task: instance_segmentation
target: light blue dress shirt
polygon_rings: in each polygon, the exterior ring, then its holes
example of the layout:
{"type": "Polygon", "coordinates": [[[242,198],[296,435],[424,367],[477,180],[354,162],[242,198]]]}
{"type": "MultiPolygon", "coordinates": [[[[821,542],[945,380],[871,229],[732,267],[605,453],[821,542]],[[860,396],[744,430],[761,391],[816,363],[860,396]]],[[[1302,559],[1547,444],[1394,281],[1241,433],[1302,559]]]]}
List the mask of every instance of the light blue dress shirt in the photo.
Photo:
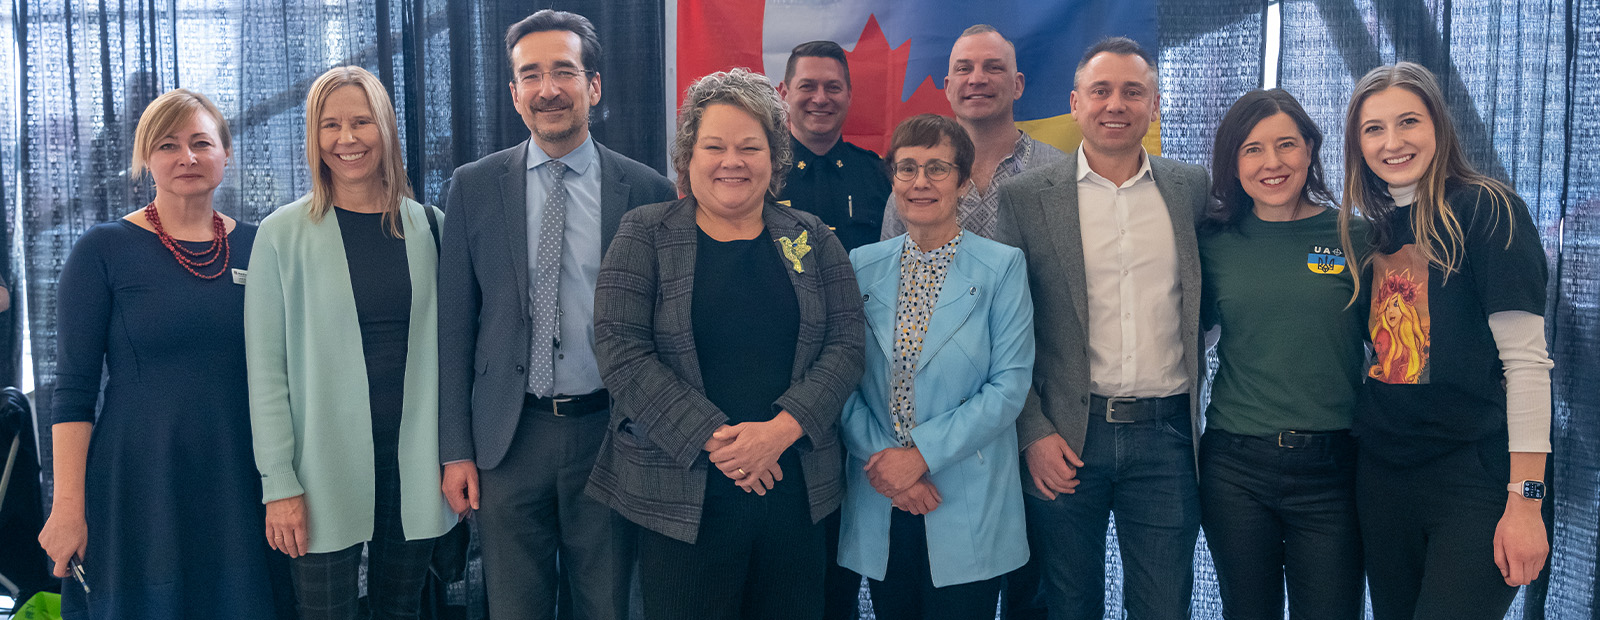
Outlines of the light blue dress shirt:
{"type": "MultiPolygon", "coordinates": [[[[565,190],[568,194],[559,284],[559,344],[555,349],[553,394],[539,394],[544,396],[589,394],[603,387],[594,352],[593,307],[595,289],[602,256],[601,182],[597,148],[591,136],[573,151],[560,159],[568,168],[563,178],[565,190]]],[[[533,279],[546,197],[555,180],[547,164],[552,159],[530,138],[526,159],[526,192],[529,292],[535,291],[533,279]]]]}

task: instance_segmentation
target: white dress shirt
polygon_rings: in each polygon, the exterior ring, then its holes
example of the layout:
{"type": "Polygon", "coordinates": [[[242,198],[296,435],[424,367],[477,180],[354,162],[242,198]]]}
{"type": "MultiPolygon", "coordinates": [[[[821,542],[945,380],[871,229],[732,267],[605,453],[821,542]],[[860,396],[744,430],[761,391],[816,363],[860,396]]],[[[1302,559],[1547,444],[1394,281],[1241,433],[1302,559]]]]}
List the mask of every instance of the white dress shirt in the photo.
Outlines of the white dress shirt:
{"type": "Polygon", "coordinates": [[[1087,290],[1091,392],[1104,397],[1162,397],[1189,392],[1188,375],[1183,366],[1183,345],[1180,333],[1181,293],[1175,235],[1169,211],[1157,187],[1147,154],[1142,155],[1142,167],[1130,180],[1118,185],[1091,170],[1081,147],[1077,152],[1078,203],[1087,290]]]}

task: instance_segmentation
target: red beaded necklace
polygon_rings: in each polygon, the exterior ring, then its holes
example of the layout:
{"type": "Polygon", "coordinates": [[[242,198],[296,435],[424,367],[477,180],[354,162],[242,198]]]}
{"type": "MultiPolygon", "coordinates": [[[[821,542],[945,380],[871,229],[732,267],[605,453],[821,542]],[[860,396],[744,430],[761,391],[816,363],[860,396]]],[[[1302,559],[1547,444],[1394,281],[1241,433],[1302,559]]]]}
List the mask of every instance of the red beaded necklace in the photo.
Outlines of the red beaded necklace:
{"type": "Polygon", "coordinates": [[[229,248],[224,221],[214,210],[212,213],[212,225],[214,237],[209,246],[203,250],[192,251],[182,246],[165,231],[153,201],[142,210],[163,245],[171,252],[182,267],[194,276],[207,280],[215,279],[228,270],[229,248]],[[208,275],[201,274],[197,269],[206,267],[216,262],[221,257],[221,268],[215,273],[208,275]],[[209,254],[209,259],[199,260],[209,254]]]}

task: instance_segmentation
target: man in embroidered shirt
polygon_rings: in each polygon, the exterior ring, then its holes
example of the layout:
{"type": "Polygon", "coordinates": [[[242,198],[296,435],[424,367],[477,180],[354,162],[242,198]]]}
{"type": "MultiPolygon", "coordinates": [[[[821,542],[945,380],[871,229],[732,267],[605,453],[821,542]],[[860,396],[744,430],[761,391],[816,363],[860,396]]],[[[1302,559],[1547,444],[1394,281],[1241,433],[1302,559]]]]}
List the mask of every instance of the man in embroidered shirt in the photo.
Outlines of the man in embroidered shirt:
{"type": "Polygon", "coordinates": [[[1104,618],[1104,555],[1109,514],[1114,515],[1124,568],[1124,607],[1130,620],[1189,618],[1194,546],[1199,526],[1196,454],[1200,273],[1194,222],[1206,205],[1209,182],[1204,168],[1149,155],[1141,144],[1159,108],[1156,60],[1133,40],[1117,37],[1093,45],[1078,66],[1070,106],[1085,138],[1074,158],[1021,174],[1001,187],[998,239],[1026,252],[1034,302],[1037,351],[1033,390],[1018,420],[1019,445],[1024,446],[1024,490],[1033,555],[1042,566],[1042,589],[1052,618],[1104,618]]]}
{"type": "MultiPolygon", "coordinates": [[[[1056,148],[1034,140],[1014,126],[1014,104],[1024,91],[1024,75],[1017,70],[1015,46],[992,26],[980,24],[966,29],[952,47],[944,89],[957,122],[968,132],[976,147],[971,186],[958,203],[957,216],[962,228],[988,238],[994,238],[999,182],[1027,170],[1065,159],[1065,155],[1056,148]]],[[[897,212],[891,194],[884,212],[881,240],[904,234],[906,229],[897,212]]]]}
{"type": "MultiPolygon", "coordinates": [[[[830,41],[813,41],[796,46],[788,59],[784,80],[777,87],[787,106],[794,161],[778,201],[789,206],[815,214],[833,229],[847,251],[877,241],[882,222],[884,205],[892,186],[879,155],[840,138],[850,109],[852,88],[845,52],[838,44],[830,41]]],[[[852,591],[850,605],[856,605],[852,591]]]]}

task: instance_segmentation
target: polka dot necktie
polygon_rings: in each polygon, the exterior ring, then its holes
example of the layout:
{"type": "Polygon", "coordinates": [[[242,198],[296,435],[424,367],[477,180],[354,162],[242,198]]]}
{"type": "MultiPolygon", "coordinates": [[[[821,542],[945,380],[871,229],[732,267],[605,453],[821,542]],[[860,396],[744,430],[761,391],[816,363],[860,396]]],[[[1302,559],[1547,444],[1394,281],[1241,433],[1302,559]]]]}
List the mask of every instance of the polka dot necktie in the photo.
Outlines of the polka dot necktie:
{"type": "Polygon", "coordinates": [[[560,160],[551,160],[544,165],[551,173],[552,183],[545,200],[539,237],[531,295],[533,312],[532,333],[528,379],[528,391],[543,396],[553,396],[554,370],[553,366],[555,350],[559,335],[559,288],[567,197],[564,185],[564,175],[568,167],[560,160]]]}

